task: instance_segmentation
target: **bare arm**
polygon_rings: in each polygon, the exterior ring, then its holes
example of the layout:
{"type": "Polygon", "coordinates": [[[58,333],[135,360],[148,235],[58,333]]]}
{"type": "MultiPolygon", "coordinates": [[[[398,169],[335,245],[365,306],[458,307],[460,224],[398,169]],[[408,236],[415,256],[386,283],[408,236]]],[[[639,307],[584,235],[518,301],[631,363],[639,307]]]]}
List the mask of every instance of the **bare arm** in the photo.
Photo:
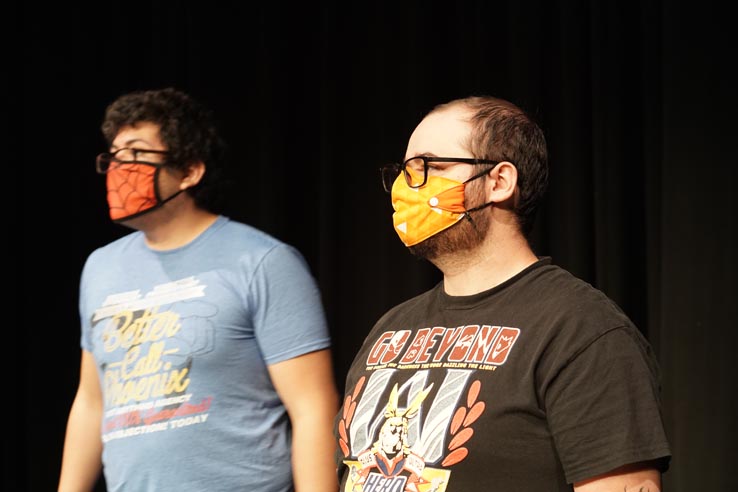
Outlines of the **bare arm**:
{"type": "Polygon", "coordinates": [[[574,492],[661,492],[661,476],[660,472],[649,464],[643,463],[637,463],[635,464],[627,465],[600,476],[574,484],[574,492]]]}
{"type": "Polygon", "coordinates": [[[302,356],[269,366],[270,375],[277,391],[285,405],[293,426],[292,463],[296,492],[334,492],[338,490],[338,484],[334,459],[335,443],[332,432],[333,420],[338,412],[338,397],[333,375],[331,352],[327,349],[306,354],[302,356]]]}
{"type": "Polygon", "coordinates": [[[64,445],[58,492],[84,492],[93,490],[101,471],[101,462],[102,444],[100,432],[100,427],[102,415],[102,395],[94,358],[90,352],[83,351],[81,358],[80,380],[76,395],[69,414],[64,445]]]}

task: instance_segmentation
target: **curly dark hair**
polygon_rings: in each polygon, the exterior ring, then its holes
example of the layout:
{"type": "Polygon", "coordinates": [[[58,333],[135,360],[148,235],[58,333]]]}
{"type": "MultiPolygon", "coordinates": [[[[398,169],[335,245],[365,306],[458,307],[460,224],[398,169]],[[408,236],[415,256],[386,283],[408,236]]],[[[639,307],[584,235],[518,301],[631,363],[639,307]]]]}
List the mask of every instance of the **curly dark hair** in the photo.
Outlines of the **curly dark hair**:
{"type": "Polygon", "coordinates": [[[472,132],[469,143],[470,151],[476,158],[511,162],[517,167],[519,196],[515,208],[518,223],[523,234],[528,236],[531,232],[537,211],[548,185],[549,174],[547,144],[543,131],[531,116],[521,108],[506,100],[490,96],[472,96],[436,106],[431,112],[436,112],[455,105],[464,105],[472,111],[472,132]]]}
{"type": "Polygon", "coordinates": [[[159,126],[161,139],[170,152],[167,165],[177,169],[186,169],[191,163],[201,161],[205,164],[206,170],[200,182],[195,186],[187,190],[193,198],[198,207],[217,213],[223,204],[223,192],[226,161],[225,157],[226,145],[218,133],[212,112],[186,93],[170,87],[154,90],[136,91],[122,95],[107,107],[101,129],[105,138],[110,146],[122,128],[135,125],[142,122],[150,122],[159,126]]]}

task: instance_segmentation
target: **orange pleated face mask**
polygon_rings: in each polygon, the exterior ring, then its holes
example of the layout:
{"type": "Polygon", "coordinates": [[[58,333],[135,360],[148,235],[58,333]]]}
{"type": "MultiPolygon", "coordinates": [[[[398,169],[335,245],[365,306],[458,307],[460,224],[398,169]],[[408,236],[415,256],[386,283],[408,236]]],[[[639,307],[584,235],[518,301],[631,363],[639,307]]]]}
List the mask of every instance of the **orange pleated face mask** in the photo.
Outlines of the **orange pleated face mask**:
{"type": "MultiPolygon", "coordinates": [[[[394,210],[393,219],[395,230],[404,244],[409,247],[419,243],[432,236],[450,227],[463,218],[467,211],[464,204],[465,198],[465,184],[472,179],[483,176],[486,172],[469,179],[465,183],[438,176],[429,175],[425,184],[417,188],[411,188],[407,183],[404,176],[401,172],[393,184],[391,192],[392,204],[394,210]]],[[[418,179],[414,171],[408,169],[414,180],[418,179]]]]}

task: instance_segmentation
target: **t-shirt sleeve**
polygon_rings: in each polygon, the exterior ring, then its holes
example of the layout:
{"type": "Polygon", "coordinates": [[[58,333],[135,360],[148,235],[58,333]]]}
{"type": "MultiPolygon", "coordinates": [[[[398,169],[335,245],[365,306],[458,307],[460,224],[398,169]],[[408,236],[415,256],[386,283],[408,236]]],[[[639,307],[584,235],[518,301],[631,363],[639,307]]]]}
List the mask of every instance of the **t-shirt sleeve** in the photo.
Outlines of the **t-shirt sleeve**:
{"type": "Polygon", "coordinates": [[[286,245],[280,245],[271,249],[265,256],[256,271],[250,290],[255,307],[254,321],[256,337],[266,363],[270,365],[314,351],[329,347],[331,342],[320,292],[317,283],[313,277],[303,256],[293,247],[286,245]]]}
{"type": "Polygon", "coordinates": [[[600,475],[626,464],[644,461],[657,460],[663,472],[668,466],[670,452],[662,421],[660,403],[660,389],[658,367],[650,347],[634,327],[622,327],[607,331],[588,344],[563,367],[546,392],[545,403],[551,432],[568,482],[573,483],[600,475]]]}

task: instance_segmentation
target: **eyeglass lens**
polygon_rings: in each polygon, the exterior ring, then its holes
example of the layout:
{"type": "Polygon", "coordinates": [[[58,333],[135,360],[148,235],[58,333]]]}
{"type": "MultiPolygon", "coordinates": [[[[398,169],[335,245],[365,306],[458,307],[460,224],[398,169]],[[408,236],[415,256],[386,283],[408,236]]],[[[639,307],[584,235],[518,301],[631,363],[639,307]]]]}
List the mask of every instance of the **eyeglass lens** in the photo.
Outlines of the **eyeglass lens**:
{"type": "Polygon", "coordinates": [[[426,184],[428,171],[427,161],[419,156],[406,161],[403,170],[406,182],[410,188],[418,188],[426,184]]]}
{"type": "Polygon", "coordinates": [[[114,158],[112,154],[106,153],[102,153],[97,156],[96,161],[96,169],[97,173],[103,174],[107,173],[111,166],[111,164],[114,158]]]}
{"type": "Polygon", "coordinates": [[[97,156],[96,161],[96,171],[101,174],[105,174],[117,163],[134,163],[145,164],[155,166],[160,166],[165,163],[157,161],[162,158],[156,156],[167,154],[169,152],[161,150],[128,148],[122,148],[113,153],[102,153],[97,156]]]}
{"type": "Polygon", "coordinates": [[[401,168],[399,164],[388,164],[381,168],[381,177],[384,190],[388,193],[390,193],[395,180],[400,173],[401,172],[401,168]]]}
{"type": "Polygon", "coordinates": [[[386,192],[390,193],[393,185],[399,174],[403,173],[407,185],[412,188],[418,188],[426,184],[428,171],[426,161],[423,157],[418,157],[407,160],[404,164],[392,164],[385,166],[381,169],[381,174],[383,186],[386,192]]]}

